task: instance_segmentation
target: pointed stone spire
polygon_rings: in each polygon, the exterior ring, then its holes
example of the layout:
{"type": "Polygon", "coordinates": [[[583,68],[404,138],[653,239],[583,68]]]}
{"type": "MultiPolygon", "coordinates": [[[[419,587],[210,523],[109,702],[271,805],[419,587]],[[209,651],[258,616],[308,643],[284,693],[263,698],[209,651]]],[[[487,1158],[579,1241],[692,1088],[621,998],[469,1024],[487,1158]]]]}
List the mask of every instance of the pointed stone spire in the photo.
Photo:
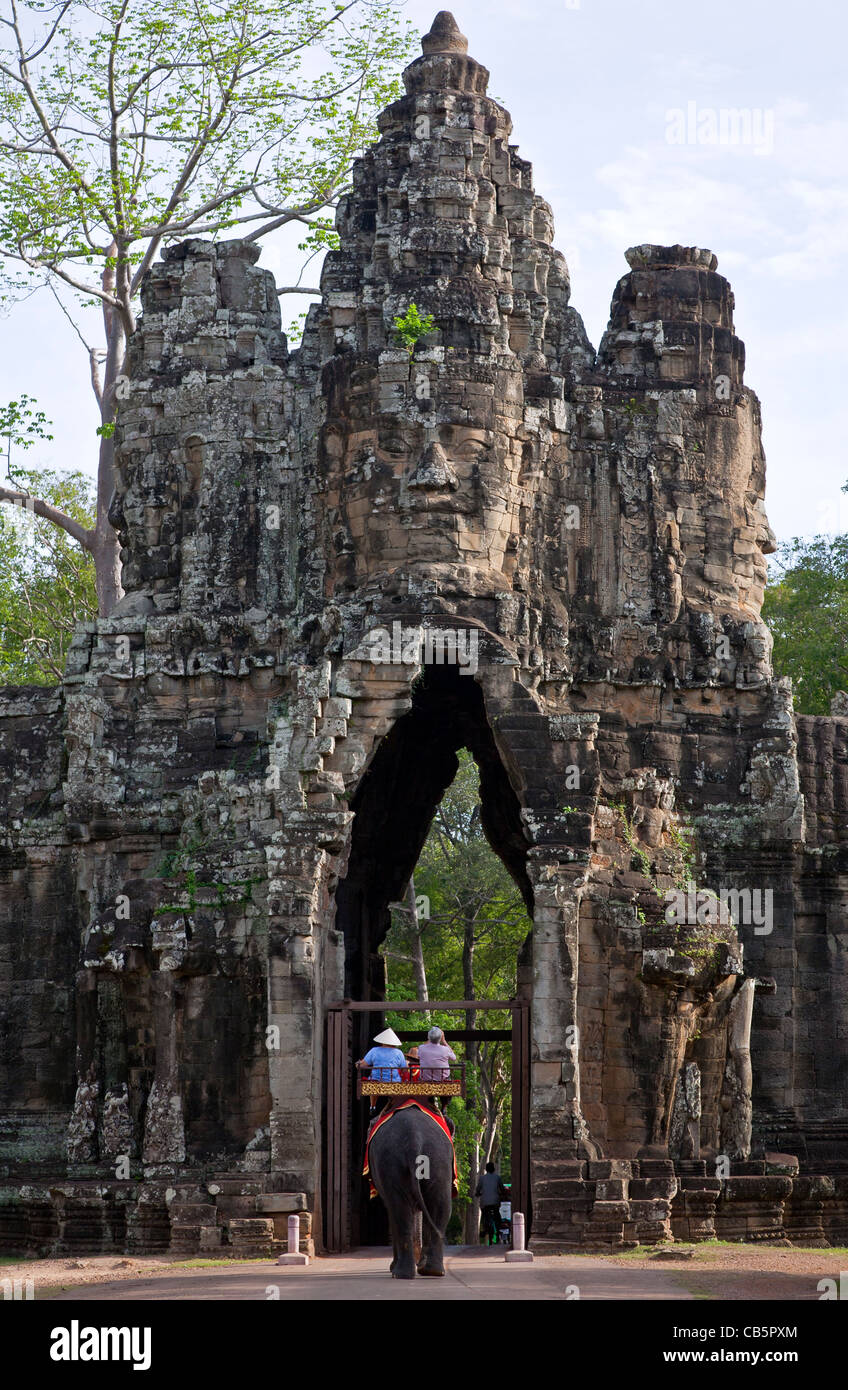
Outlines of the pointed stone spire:
{"type": "Polygon", "coordinates": [[[436,15],[429,33],[421,39],[423,54],[427,56],[435,54],[466,54],[468,50],[468,39],[461,33],[454,17],[449,11],[443,10],[436,15]]]}
{"type": "MultiPolygon", "coordinates": [[[[412,299],[434,317],[440,351],[469,351],[488,361],[510,362],[543,374],[553,361],[569,371],[594,360],[594,351],[568,311],[569,281],[564,258],[552,248],[553,220],[550,208],[533,190],[531,165],[510,145],[511,119],[508,112],[486,94],[487,70],[467,53],[468,42],[447,10],[438,13],[422,42],[423,53],[404,72],[406,96],[392,103],[378,118],[382,139],[355,165],[352,194],[341,203],[336,221],[341,246],[326,257],[321,280],[325,303],[312,317],[321,334],[318,360],[325,361],[339,351],[370,352],[396,349],[392,321],[407,312],[412,299]]],[[[432,455],[410,483],[411,488],[454,487],[441,462],[432,455]]],[[[386,361],[381,369],[396,376],[382,384],[386,398],[400,406],[399,363],[386,361]]],[[[414,387],[431,371],[416,365],[406,388],[414,387]]],[[[307,331],[301,361],[315,338],[307,331]]]]}
{"type": "Polygon", "coordinates": [[[406,68],[402,77],[408,94],[431,91],[466,91],[485,96],[489,71],[468,55],[468,40],[461,32],[452,14],[444,10],[437,13],[430,30],[422,39],[422,55],[406,68]]]}

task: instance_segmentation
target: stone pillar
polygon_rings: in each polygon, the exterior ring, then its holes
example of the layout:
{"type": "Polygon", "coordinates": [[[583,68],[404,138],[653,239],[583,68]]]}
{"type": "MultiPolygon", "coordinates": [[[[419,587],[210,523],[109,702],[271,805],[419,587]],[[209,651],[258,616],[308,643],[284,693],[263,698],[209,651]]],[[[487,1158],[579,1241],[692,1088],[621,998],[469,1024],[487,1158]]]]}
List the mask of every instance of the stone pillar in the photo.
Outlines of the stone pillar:
{"type": "Polygon", "coordinates": [[[741,984],[730,1005],[728,1021],[728,1054],[723,1091],[723,1106],[727,1106],[722,1117],[721,1134],[723,1151],[731,1158],[748,1159],[751,1150],[753,1073],[751,1064],[750,1041],[756,983],[754,978],[746,978],[741,984]]]}
{"type": "Polygon", "coordinates": [[[66,1150],[69,1164],[95,1162],[97,1157],[97,1115],[100,1086],[96,1068],[97,1002],[97,973],[93,970],[78,971],[76,982],[77,1028],[77,1088],[66,1139],[66,1150]]]}
{"type": "Polygon", "coordinates": [[[597,1156],[581,1112],[577,1018],[578,930],[579,908],[583,874],[536,850],[528,858],[528,870],[534,893],[532,1045],[530,1126],[531,1130],[531,1175],[534,1215],[545,1200],[547,1183],[563,1176],[562,1161],[597,1156]]]}
{"type": "Polygon", "coordinates": [[[101,1156],[113,1161],[121,1157],[128,1158],[135,1153],[134,1129],[130,1110],[127,1077],[126,1027],[121,975],[111,971],[100,971],[98,1001],[102,1044],[103,1070],[103,1099],[99,1122],[99,1146],[101,1156]]]}
{"type": "Polygon", "coordinates": [[[152,987],[156,1044],[155,1076],[146,1107],[142,1156],[145,1164],[182,1163],[186,1157],[183,1119],[183,1105],[177,1062],[177,1013],[179,1005],[175,979],[172,972],[159,970],[152,977],[152,987]]]}
{"type": "MultiPolygon", "coordinates": [[[[328,829],[320,812],[289,817],[289,838],[295,842],[269,850],[272,877],[269,884],[269,905],[272,915],[269,937],[268,986],[268,1060],[269,1064],[271,1169],[279,1174],[284,1190],[305,1191],[311,1207],[314,1202],[320,1169],[320,1114],[322,1093],[324,1006],[321,973],[324,952],[333,953],[332,933],[327,929],[330,909],[329,877],[332,861],[319,842],[327,840],[328,829]]],[[[330,960],[329,976],[337,979],[330,960]]]]}

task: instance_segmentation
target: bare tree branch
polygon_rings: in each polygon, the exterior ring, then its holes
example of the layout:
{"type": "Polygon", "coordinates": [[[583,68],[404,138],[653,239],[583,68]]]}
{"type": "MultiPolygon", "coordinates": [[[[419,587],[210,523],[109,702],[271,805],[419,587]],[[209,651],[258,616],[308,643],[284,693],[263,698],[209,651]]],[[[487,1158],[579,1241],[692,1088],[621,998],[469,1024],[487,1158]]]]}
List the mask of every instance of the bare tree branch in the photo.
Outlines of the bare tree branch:
{"type": "Polygon", "coordinates": [[[91,550],[94,536],[94,532],[52,505],[20,491],[0,486],[0,500],[10,503],[52,522],[70,535],[87,550],[91,550]]]}
{"type": "Polygon", "coordinates": [[[0,64],[0,69],[22,85],[32,108],[36,115],[44,131],[47,141],[56,157],[67,171],[77,179],[101,217],[105,225],[114,231],[110,223],[108,214],[91,187],[54,135],[53,129],[33,87],[30,79],[23,42],[18,22],[16,0],[10,0],[14,20],[13,27],[18,47],[20,78],[16,78],[6,67],[0,64]]]}

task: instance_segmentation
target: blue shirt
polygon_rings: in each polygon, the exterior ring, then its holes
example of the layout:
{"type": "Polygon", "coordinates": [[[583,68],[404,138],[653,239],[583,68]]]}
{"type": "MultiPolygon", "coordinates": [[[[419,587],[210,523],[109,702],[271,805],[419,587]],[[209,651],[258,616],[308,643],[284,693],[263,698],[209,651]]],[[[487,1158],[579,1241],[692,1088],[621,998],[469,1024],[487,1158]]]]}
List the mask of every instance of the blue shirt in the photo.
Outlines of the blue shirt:
{"type": "Polygon", "coordinates": [[[400,1049],[390,1046],[378,1045],[370,1049],[363,1060],[372,1067],[371,1079],[375,1081],[385,1081],[400,1082],[402,1078],[398,1068],[406,1066],[406,1058],[400,1049]]]}

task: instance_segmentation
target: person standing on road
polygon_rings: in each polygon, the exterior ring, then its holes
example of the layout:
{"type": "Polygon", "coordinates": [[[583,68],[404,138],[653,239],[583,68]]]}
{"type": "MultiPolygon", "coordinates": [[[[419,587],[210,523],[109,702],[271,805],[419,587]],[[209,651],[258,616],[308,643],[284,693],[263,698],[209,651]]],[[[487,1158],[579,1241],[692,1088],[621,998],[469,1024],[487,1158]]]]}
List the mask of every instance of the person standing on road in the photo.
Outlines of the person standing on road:
{"type": "Polygon", "coordinates": [[[495,1170],[495,1165],[491,1161],[486,1164],[486,1168],[477,1185],[475,1195],[480,1198],[483,1223],[483,1244],[488,1235],[490,1246],[499,1242],[499,1204],[510,1196],[500,1176],[495,1170]]]}

